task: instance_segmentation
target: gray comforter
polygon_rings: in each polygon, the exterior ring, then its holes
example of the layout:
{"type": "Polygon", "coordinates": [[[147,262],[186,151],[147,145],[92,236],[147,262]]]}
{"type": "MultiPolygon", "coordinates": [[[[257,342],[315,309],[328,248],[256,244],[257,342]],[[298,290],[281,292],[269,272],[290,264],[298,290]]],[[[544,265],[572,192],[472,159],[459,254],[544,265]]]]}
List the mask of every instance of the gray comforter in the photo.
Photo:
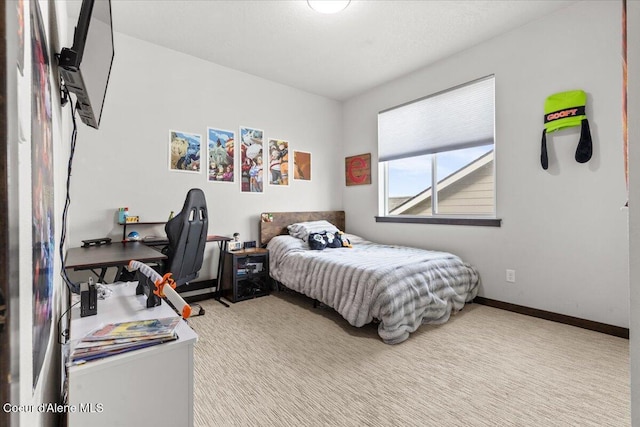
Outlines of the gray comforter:
{"type": "Polygon", "coordinates": [[[307,243],[300,239],[285,235],[273,238],[268,245],[270,252],[270,276],[287,287],[317,300],[335,309],[353,326],[360,327],[376,319],[380,320],[378,332],[384,343],[393,344],[402,342],[423,323],[439,324],[447,321],[452,313],[463,308],[465,302],[471,301],[477,294],[478,275],[475,269],[453,254],[407,247],[376,244],[353,235],[347,235],[353,244],[353,248],[328,248],[321,251],[310,250],[307,243]]]}

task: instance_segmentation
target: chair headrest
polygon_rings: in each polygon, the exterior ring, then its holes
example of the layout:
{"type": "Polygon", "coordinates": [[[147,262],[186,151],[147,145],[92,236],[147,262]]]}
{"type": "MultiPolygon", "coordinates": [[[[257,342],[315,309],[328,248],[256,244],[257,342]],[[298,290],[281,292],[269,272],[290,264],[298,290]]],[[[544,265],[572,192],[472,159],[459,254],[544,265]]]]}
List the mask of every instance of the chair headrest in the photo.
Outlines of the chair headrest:
{"type": "Polygon", "coordinates": [[[206,199],[204,193],[201,189],[197,188],[193,188],[188,191],[183,208],[183,210],[187,209],[190,207],[206,208],[207,207],[206,203],[206,199]]]}

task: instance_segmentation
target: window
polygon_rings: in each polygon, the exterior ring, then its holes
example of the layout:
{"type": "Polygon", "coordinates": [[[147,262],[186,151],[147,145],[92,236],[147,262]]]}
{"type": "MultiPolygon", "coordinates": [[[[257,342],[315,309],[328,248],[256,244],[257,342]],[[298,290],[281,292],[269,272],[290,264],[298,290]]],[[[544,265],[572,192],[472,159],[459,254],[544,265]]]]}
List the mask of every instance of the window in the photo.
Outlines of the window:
{"type": "Polygon", "coordinates": [[[378,113],[378,151],[381,195],[380,216],[389,221],[401,217],[424,218],[495,218],[494,117],[494,77],[490,76],[378,113]]]}

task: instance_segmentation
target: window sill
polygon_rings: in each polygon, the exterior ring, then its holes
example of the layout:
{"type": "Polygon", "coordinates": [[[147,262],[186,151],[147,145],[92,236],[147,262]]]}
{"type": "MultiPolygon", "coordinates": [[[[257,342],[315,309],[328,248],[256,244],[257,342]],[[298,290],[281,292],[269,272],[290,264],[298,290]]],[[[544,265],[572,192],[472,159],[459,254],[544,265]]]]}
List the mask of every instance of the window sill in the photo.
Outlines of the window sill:
{"type": "Polygon", "coordinates": [[[376,222],[395,223],[409,223],[432,224],[457,225],[482,226],[497,227],[501,227],[501,219],[493,218],[467,218],[445,217],[404,216],[375,216],[376,222]]]}

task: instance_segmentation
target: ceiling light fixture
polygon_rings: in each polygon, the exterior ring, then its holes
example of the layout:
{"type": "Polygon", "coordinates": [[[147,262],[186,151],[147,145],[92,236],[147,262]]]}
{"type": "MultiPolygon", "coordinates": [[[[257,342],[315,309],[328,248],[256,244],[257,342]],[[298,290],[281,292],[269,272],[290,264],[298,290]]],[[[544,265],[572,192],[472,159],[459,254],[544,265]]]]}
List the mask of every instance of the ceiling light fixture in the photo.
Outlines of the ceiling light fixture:
{"type": "Polygon", "coordinates": [[[331,14],[339,12],[345,9],[349,4],[351,0],[307,0],[308,5],[315,11],[326,14],[331,14]]]}

